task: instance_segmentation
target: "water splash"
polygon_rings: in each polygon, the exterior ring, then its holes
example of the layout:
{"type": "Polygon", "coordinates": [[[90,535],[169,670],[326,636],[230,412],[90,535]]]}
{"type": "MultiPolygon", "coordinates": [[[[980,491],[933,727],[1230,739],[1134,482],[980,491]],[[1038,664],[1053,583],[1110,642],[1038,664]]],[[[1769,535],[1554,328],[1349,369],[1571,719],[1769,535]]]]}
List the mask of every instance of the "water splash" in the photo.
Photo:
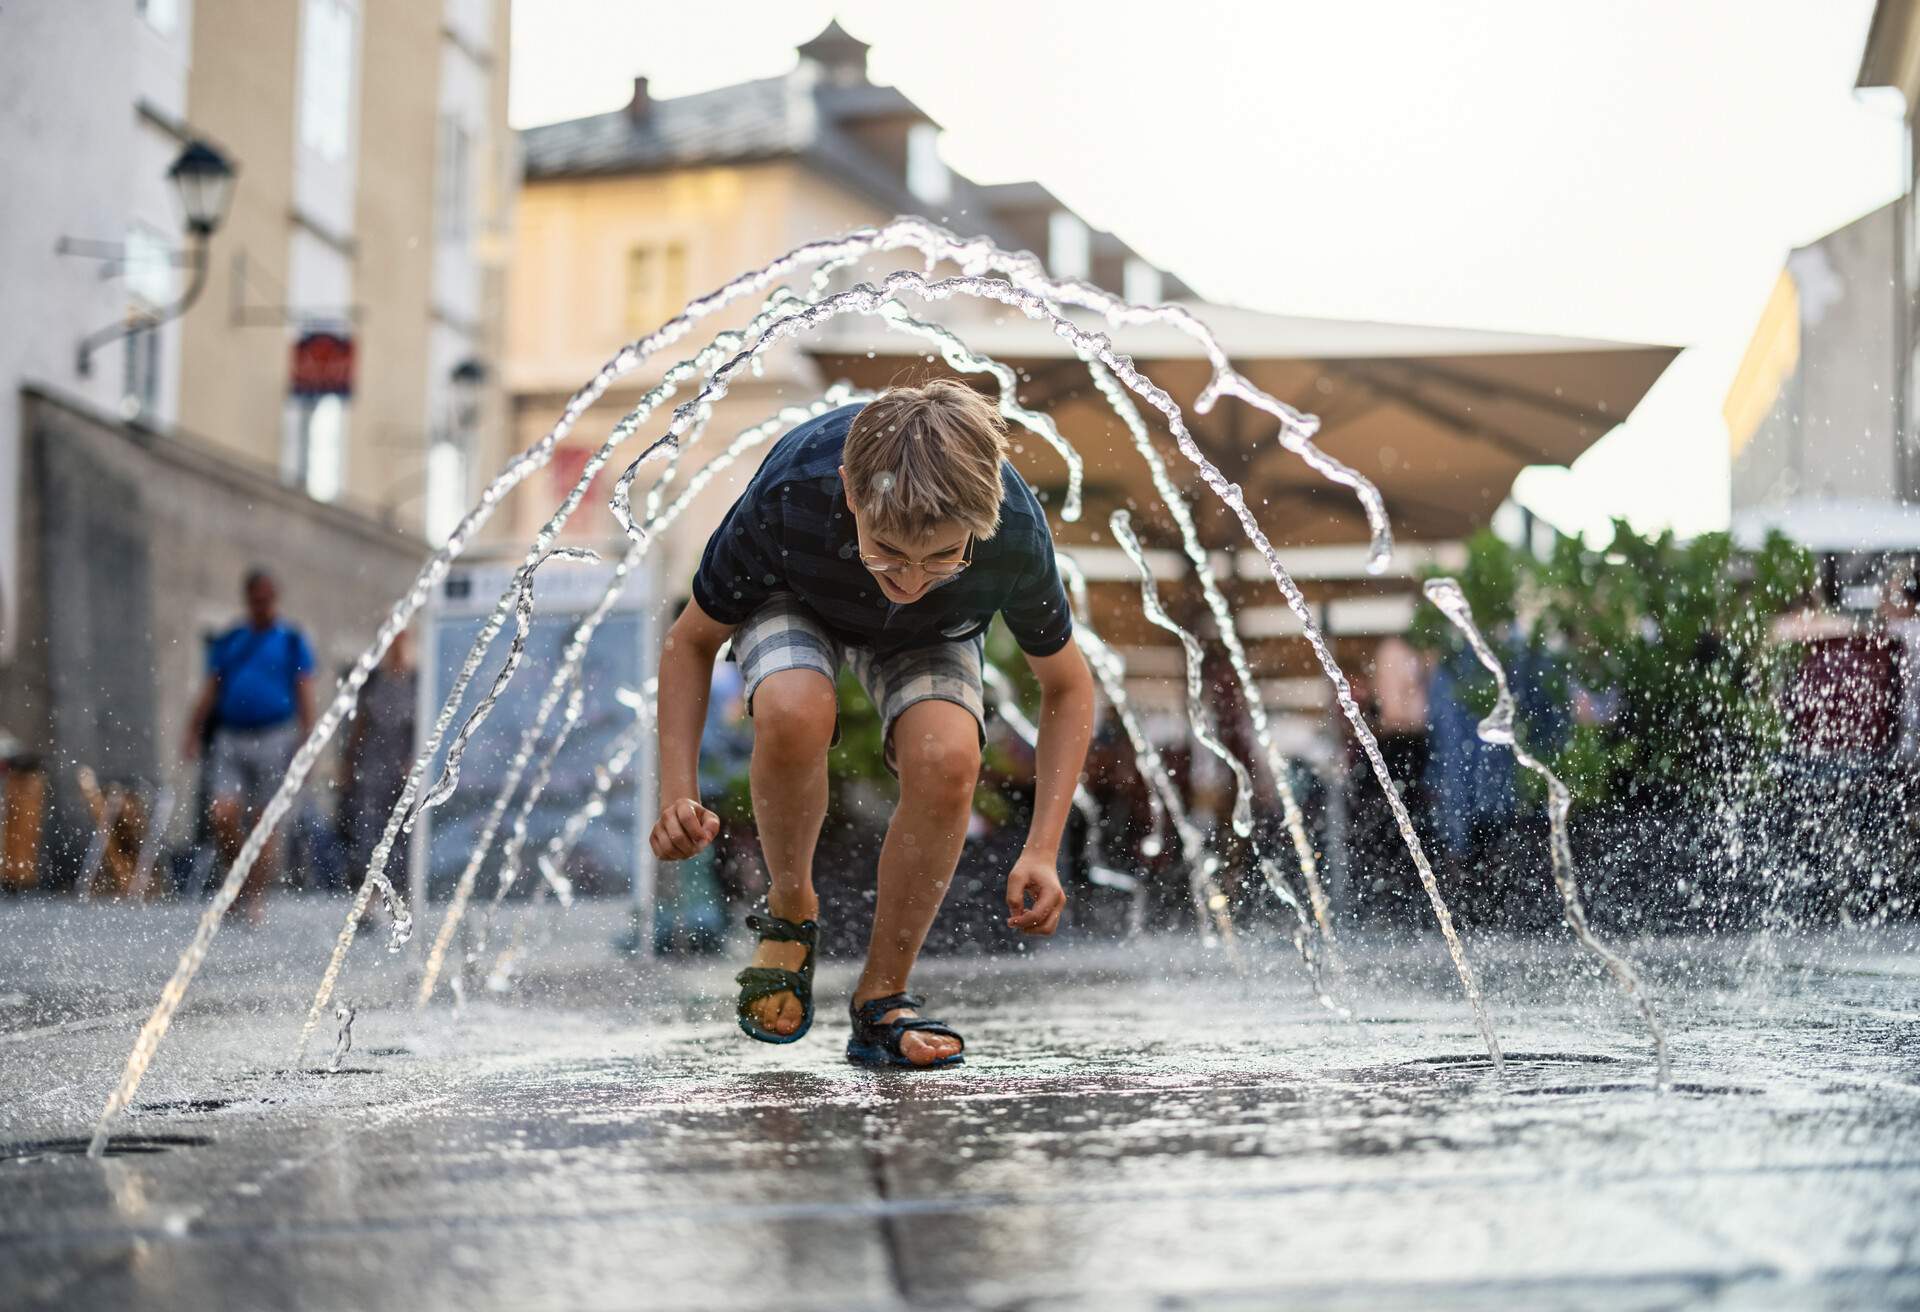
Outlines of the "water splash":
{"type": "MultiPolygon", "coordinates": [[[[903,293],[936,302],[963,295],[998,302],[1044,324],[1075,349],[1097,358],[1131,390],[1163,415],[1181,453],[1197,468],[1208,487],[1233,513],[1251,542],[1266,561],[1284,599],[1297,618],[1380,785],[1423,886],[1496,1071],[1503,1069],[1501,1053],[1478,981],[1405,804],[1394,787],[1385,759],[1309,606],[1245,501],[1242,491],[1205,456],[1187,428],[1181,408],[1171,396],[1134,367],[1131,358],[1117,351],[1105,334],[1088,331],[1054,310],[1054,302],[1033,290],[970,274],[933,281],[909,269],[889,274],[878,288],[865,284],[827,298],[772,326],[744,352],[716,370],[695,402],[682,406],[674,423],[700,400],[718,401],[749,357],[800,331],[816,328],[843,313],[877,314],[883,301],[903,293]]],[[[1276,401],[1279,414],[1298,413],[1276,401]]],[[[1180,307],[1159,307],[1172,313],[1180,307]]]]}
{"type": "Polygon", "coordinates": [[[959,337],[941,324],[915,318],[897,300],[881,306],[880,317],[889,328],[935,342],[948,366],[960,373],[983,373],[992,377],[999,387],[998,413],[1045,440],[1061,457],[1067,468],[1068,484],[1058,513],[1063,521],[1076,522],[1081,518],[1084,466],[1082,457],[1060,432],[1051,416],[1020,406],[1017,397],[1018,380],[1013,370],[1003,363],[972,351],[959,337]]]}
{"type": "MultiPolygon", "coordinates": [[[[1372,535],[1370,567],[1383,568],[1390,550],[1390,531],[1378,493],[1360,476],[1311,445],[1318,422],[1269,396],[1234,371],[1208,328],[1182,307],[1132,305],[1082,281],[1053,282],[1032,254],[1003,252],[984,237],[964,240],[922,219],[906,218],[798,247],[694,301],[660,328],[619,349],[570,400],[553,428],[534,445],[512,458],[419,572],[413,585],[389,613],[316,722],[213,898],[129,1055],[120,1081],[104,1105],[89,1152],[103,1153],[111,1125],[131,1101],[228,910],[297,793],[388,647],[438,585],[476,532],[517,485],[548,462],[555,448],[613,383],[692,329],[695,323],[743,297],[764,291],[794,270],[815,267],[814,286],[824,288],[831,271],[867,256],[917,248],[930,272],[943,259],[965,270],[965,277],[933,283],[909,273],[922,296],[936,300],[964,292],[1014,305],[1031,318],[1049,318],[1058,334],[1095,355],[1170,418],[1183,453],[1208,470],[1168,397],[1132,371],[1103,335],[1087,333],[1050,310],[1051,304],[1076,305],[1100,312],[1110,324],[1164,322],[1201,342],[1215,369],[1200,409],[1223,395],[1234,395],[1280,420],[1280,442],[1328,477],[1355,489],[1366,511],[1372,535]],[[985,280],[988,272],[1002,272],[1012,285],[985,280]]],[[[393,921],[393,947],[405,941],[411,918],[384,871],[394,837],[386,834],[341,936],[348,942],[373,890],[381,892],[393,921]]],[[[611,452],[637,428],[639,419],[629,416],[583,468],[580,479],[528,550],[529,561],[544,553],[611,452]]],[[[701,409],[724,395],[732,373],[756,360],[758,349],[737,356],[711,375],[701,397],[679,409],[658,447],[672,448],[696,421],[701,409]]],[[[1401,823],[1491,1049],[1499,1057],[1475,985],[1408,823],[1401,823]]],[[[514,595],[509,587],[475,642],[468,674],[503,626],[514,595]]],[[[883,293],[864,287],[822,299],[824,304],[849,297],[870,313],[895,290],[913,290],[894,275],[883,293]]],[[[434,750],[465,692],[458,679],[432,734],[434,750]]],[[[1242,504],[1233,507],[1277,572],[1279,565],[1242,504]]],[[[420,780],[411,773],[394,819],[410,814],[420,780]]],[[[839,311],[794,315],[810,329],[839,311]]],[[[668,378],[652,395],[661,396],[690,372],[668,378]]],[[[1225,482],[1213,469],[1208,485],[1221,493],[1225,482]]],[[[1344,683],[1315,644],[1339,691],[1344,683]]],[[[1288,602],[1306,619],[1305,604],[1289,594],[1288,602]]],[[[1377,750],[1369,753],[1384,780],[1377,750]]],[[[1342,702],[1358,728],[1357,712],[1342,702]]]]}
{"type": "Polygon", "coordinates": [[[1521,745],[1515,726],[1516,707],[1504,668],[1474,621],[1471,606],[1456,579],[1441,577],[1426,581],[1424,594],[1466,638],[1478,660],[1494,676],[1497,692],[1496,706],[1477,726],[1478,738],[1489,744],[1506,746],[1520,765],[1540,777],[1548,788],[1552,875],[1562,900],[1565,919],[1576,939],[1600,961],[1644,1019],[1650,1033],[1656,1061],[1656,1084],[1663,1089],[1671,1085],[1671,1066],[1667,1041],[1651,992],[1630,962],[1600,942],[1588,925],[1572,859],[1568,823],[1571,793],[1555,773],[1521,745]]]}
{"type": "Polygon", "coordinates": [[[1234,832],[1243,838],[1252,836],[1252,781],[1245,764],[1221,741],[1207,700],[1203,674],[1204,650],[1196,637],[1172,619],[1161,600],[1150,562],[1131,528],[1131,515],[1124,509],[1113,511],[1108,523],[1115,540],[1139,573],[1142,609],[1149,622],[1175,637],[1183,649],[1187,709],[1194,740],[1228,767],[1236,782],[1230,820],[1234,832]]]}
{"type": "MultiPolygon", "coordinates": [[[[1220,860],[1208,850],[1206,840],[1188,814],[1180,792],[1157,749],[1136,716],[1126,692],[1124,662],[1093,630],[1083,571],[1068,556],[1055,554],[1076,606],[1076,640],[1107,697],[1135,752],[1136,764],[1148,782],[1158,815],[1173,826],[1189,876],[1189,890],[1200,927],[1212,926],[1212,937],[1222,945],[1237,973],[1244,969],[1226,895],[1216,882],[1220,860]]],[[[1136,929],[1143,913],[1144,883],[1135,904],[1136,929]]]]}
{"type": "Polygon", "coordinates": [[[1150,563],[1131,527],[1130,515],[1124,510],[1115,510],[1108,522],[1113,536],[1140,576],[1143,611],[1149,622],[1173,635],[1183,648],[1187,710],[1193,739],[1228,766],[1237,784],[1231,822],[1235,834],[1252,840],[1257,865],[1271,890],[1296,916],[1295,946],[1309,968],[1321,1003],[1338,1012],[1325,990],[1319,954],[1314,945],[1314,927],[1303,906],[1254,831],[1251,812],[1252,782],[1246,766],[1222,741],[1206,697],[1203,675],[1204,650],[1196,637],[1170,617],[1160,598],[1150,563]]]}
{"type": "MultiPolygon", "coordinates": [[[[1319,936],[1330,949],[1335,937],[1330,906],[1318,873],[1318,862],[1292,782],[1290,770],[1274,736],[1265,703],[1227,601],[1213,571],[1184,495],[1173,481],[1131,396],[1098,361],[1088,358],[1084,360],[1095,386],[1127,429],[1152,478],[1155,489],[1180,532],[1182,544],[1214,620],[1217,635],[1235,673],[1257,743],[1261,748],[1276,791],[1319,936]]],[[[1262,863],[1271,889],[1289,905],[1295,898],[1284,877],[1270,861],[1262,863]]]]}
{"type": "MultiPolygon", "coordinates": [[[[817,329],[842,314],[878,315],[887,301],[905,293],[935,303],[960,295],[998,302],[1046,325],[1075,350],[1097,359],[1131,390],[1163,415],[1180,451],[1198,469],[1205,484],[1231,510],[1269,568],[1290,609],[1294,612],[1381,787],[1426,893],[1496,1071],[1502,1069],[1502,1057],[1481,990],[1410,815],[1393,784],[1383,756],[1309,606],[1244,500],[1242,492],[1205,456],[1187,428],[1181,408],[1173,398],[1134,367],[1131,358],[1117,351],[1105,334],[1089,331],[1057,312],[1054,301],[1029,288],[969,273],[933,281],[913,270],[897,270],[878,285],[863,284],[825,298],[770,325],[743,350],[711,373],[698,395],[678,408],[663,441],[673,441],[694,422],[702,406],[715,404],[727,394],[733,379],[752,359],[787,338],[817,329]]],[[[1271,412],[1296,425],[1303,440],[1310,437],[1315,425],[1275,400],[1271,412]]],[[[1186,312],[1170,306],[1138,312],[1151,321],[1163,311],[1177,319],[1186,312]]],[[[1131,308],[1106,297],[1121,314],[1131,308]]]]}
{"type": "MultiPolygon", "coordinates": [[[[1014,735],[1029,747],[1038,749],[1039,731],[1020,706],[1016,690],[1004,672],[983,656],[981,663],[982,682],[986,691],[992,695],[996,714],[1014,735]]],[[[1100,822],[1098,807],[1083,785],[1076,784],[1071,803],[1096,830],[1100,822]]]]}
{"type": "Polygon", "coordinates": [[[439,805],[452,795],[458,784],[461,763],[468,743],[490,714],[521,663],[532,628],[534,608],[533,584],[535,575],[546,562],[555,558],[585,562],[597,562],[600,558],[597,552],[585,548],[564,547],[547,550],[529,567],[523,567],[516,579],[516,595],[514,605],[515,631],[508,653],[490,689],[469,715],[450,745],[440,778],[420,802],[405,826],[410,829],[422,813],[439,805]]]}
{"type": "Polygon", "coordinates": [[[352,1029],[357,1009],[349,1003],[343,1003],[335,1010],[335,1016],[338,1023],[335,1046],[330,1059],[329,1070],[336,1072],[340,1070],[345,1057],[352,1047],[352,1029]]]}
{"type": "MultiPolygon", "coordinates": [[[[535,743],[567,683],[576,676],[593,637],[660,533],[672,524],[715,476],[780,429],[847,404],[855,393],[842,383],[811,404],[783,408],[778,414],[741,432],[718,457],[706,463],[671,506],[663,510],[659,503],[685,446],[676,444],[668,469],[649,492],[641,521],[635,522],[617,487],[615,512],[631,540],[594,609],[578,623],[562,659],[502,781],[487,820],[461,874],[417,991],[416,1006],[424,1006],[431,998],[447,948],[469,902],[471,892],[510,801],[530,761],[535,743]]],[[[515,827],[518,836],[505,850],[493,904],[497,906],[517,876],[519,856],[526,832],[525,822],[544,791],[550,771],[543,771],[526,792],[515,827]]],[[[570,722],[557,732],[546,755],[549,767],[572,729],[570,722]]],[[[710,405],[696,410],[697,422],[689,429],[688,446],[712,414],[710,405]]],[[[638,463],[622,477],[622,486],[629,488],[638,463]]],[[[484,935],[476,952],[484,950],[484,935]]]]}

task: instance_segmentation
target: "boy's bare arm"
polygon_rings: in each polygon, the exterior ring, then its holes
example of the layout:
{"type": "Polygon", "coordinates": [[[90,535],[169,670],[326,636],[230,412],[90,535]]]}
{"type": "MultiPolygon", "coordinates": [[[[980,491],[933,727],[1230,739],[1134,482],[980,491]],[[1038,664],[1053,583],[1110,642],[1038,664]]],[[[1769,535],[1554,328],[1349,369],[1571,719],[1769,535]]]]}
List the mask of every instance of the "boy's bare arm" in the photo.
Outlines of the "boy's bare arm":
{"type": "Polygon", "coordinates": [[[699,802],[698,765],[714,662],[733,629],[710,617],[691,599],[667,635],[660,660],[657,702],[661,814],[649,837],[652,850],[659,860],[687,859],[709,844],[718,835],[719,819],[699,802]]]}
{"type": "Polygon", "coordinates": [[[1035,804],[1027,842],[1009,877],[1007,896],[1011,926],[1033,933],[1052,934],[1066,900],[1057,873],[1057,854],[1091,738],[1094,714],[1093,680],[1077,644],[1072,641],[1051,656],[1026,658],[1042,687],[1035,761],[1035,804]]]}

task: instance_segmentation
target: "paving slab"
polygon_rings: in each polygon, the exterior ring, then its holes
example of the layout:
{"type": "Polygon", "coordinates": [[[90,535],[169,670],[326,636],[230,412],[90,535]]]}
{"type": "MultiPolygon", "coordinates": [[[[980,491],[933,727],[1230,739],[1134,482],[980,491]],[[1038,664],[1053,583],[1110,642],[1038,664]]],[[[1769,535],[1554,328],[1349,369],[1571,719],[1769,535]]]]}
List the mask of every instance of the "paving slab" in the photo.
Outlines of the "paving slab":
{"type": "MultiPolygon", "coordinates": [[[[358,1009],[342,1070],[291,1069],[295,1037],[343,907],[288,898],[262,930],[224,932],[115,1143],[133,1150],[98,1161],[34,1146],[86,1134],[191,927],[193,908],[7,903],[0,986],[0,1307],[491,1308],[1879,1307],[1920,1304],[1920,961],[1911,932],[1636,943],[1673,1035],[1676,1087],[1658,1091],[1637,1017],[1566,938],[1471,938],[1509,1061],[1494,1073],[1437,939],[1352,938],[1334,987],[1347,1019],[1318,1006],[1286,944],[1249,944],[1242,975],[1197,941],[1155,938],[929,962],[915,982],[969,1038],[967,1065],[939,1073],[869,1072],[845,1064],[847,967],[823,968],[815,1033],[784,1048],[749,1043],[732,1025],[730,975],[738,959],[635,963],[613,951],[622,909],[588,902],[521,927],[539,947],[506,992],[472,978],[463,1004],[410,1005],[418,958],[357,944],[341,993],[358,1009]]],[[[326,1067],[335,1036],[329,1020],[308,1064],[326,1067]]]]}

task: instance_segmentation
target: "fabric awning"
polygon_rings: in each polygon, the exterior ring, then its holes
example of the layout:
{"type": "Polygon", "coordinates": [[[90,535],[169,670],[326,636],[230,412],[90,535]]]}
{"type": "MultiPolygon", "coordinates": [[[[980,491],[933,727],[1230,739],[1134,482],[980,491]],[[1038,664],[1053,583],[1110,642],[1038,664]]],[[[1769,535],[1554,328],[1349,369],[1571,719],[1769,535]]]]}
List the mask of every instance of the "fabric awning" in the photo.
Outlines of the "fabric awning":
{"type": "MultiPolygon", "coordinates": [[[[1679,351],[1672,347],[1466,329],[1274,315],[1194,300],[1183,303],[1211,327],[1238,368],[1259,386],[1323,420],[1319,445],[1372,479],[1386,498],[1398,535],[1410,540],[1459,539],[1485,523],[1525,466],[1569,464],[1628,415],[1679,351]]],[[[1172,326],[1150,325],[1113,333],[1116,345],[1187,409],[1187,424],[1213,460],[1244,487],[1276,544],[1301,545],[1361,540],[1365,523],[1356,501],[1277,446],[1273,421],[1233,401],[1197,417],[1190,406],[1209,375],[1199,344],[1172,326]]],[[[1152,499],[1147,473],[1067,344],[1047,328],[1015,315],[947,302],[930,312],[976,349],[1022,371],[1022,404],[1049,411],[1086,458],[1089,487],[1118,502],[1152,499]]],[[[884,386],[932,369],[928,345],[872,319],[846,318],[807,340],[807,349],[828,373],[867,386],[884,386]]],[[[1039,487],[1064,487],[1059,461],[1037,443],[1023,442],[1022,470],[1039,487]]],[[[1189,469],[1175,458],[1183,482],[1190,483],[1189,469]]]]}

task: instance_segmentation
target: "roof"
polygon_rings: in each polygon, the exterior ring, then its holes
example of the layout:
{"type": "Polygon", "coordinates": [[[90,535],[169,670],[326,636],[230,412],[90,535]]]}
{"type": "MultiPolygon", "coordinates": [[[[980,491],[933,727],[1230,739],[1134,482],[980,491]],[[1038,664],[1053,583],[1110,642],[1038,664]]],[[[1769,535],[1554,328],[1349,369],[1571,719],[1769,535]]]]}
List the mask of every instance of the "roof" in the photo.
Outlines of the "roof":
{"type": "MultiPolygon", "coordinates": [[[[650,173],[685,168],[795,158],[894,214],[924,213],[930,206],[908,188],[898,160],[887,160],[871,146],[876,130],[884,140],[887,121],[939,125],[900,90],[866,81],[863,44],[834,22],[799,49],[800,63],[788,74],[663,100],[640,94],[635,103],[611,112],[522,130],[523,175],[527,181],[650,173]]],[[[982,185],[950,170],[951,193],[931,217],[1015,250],[1030,244],[1015,231],[1014,216],[1070,208],[1034,181],[982,185]]],[[[1095,250],[1133,253],[1125,242],[1109,233],[1097,233],[1095,250]]],[[[1185,285],[1167,275],[1166,286],[1185,292],[1185,285]]]]}
{"type": "Polygon", "coordinates": [[[527,129],[520,133],[528,179],[655,170],[696,164],[735,162],[794,154],[807,143],[807,135],[786,76],[748,82],[698,94],[651,101],[643,114],[636,116],[629,109],[527,129]]]}

